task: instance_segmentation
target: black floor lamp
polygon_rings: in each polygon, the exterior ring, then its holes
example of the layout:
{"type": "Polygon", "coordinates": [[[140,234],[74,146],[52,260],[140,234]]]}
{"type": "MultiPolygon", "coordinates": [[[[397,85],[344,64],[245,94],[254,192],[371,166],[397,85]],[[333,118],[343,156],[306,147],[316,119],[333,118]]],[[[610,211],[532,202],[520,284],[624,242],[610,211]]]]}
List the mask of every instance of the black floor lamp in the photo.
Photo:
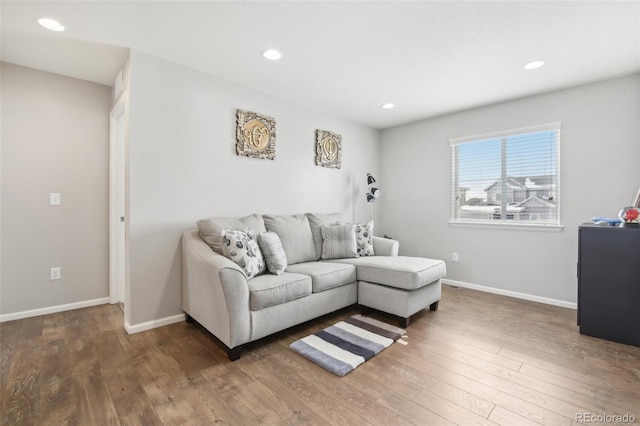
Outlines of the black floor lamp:
{"type": "Polygon", "coordinates": [[[373,186],[376,182],[376,181],[370,173],[367,173],[367,184],[369,189],[366,195],[366,199],[369,206],[369,219],[371,220],[372,217],[371,212],[371,206],[375,201],[376,198],[380,197],[382,191],[378,188],[373,186]]]}

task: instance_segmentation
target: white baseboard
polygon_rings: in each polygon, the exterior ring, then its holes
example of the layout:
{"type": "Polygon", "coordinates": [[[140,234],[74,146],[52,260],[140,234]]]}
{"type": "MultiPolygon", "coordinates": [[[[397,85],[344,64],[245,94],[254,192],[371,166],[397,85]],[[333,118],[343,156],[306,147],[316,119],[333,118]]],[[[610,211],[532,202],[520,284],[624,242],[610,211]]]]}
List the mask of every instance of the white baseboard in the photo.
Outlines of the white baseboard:
{"type": "Polygon", "coordinates": [[[10,321],[61,312],[98,305],[107,304],[111,301],[109,297],[105,297],[103,298],[67,304],[19,312],[0,315],[0,322],[10,321]]]}
{"type": "MultiPolygon", "coordinates": [[[[50,314],[105,304],[110,304],[110,297],[103,298],[67,304],[7,314],[0,314],[0,322],[4,322],[50,314]]],[[[185,321],[185,314],[179,314],[173,316],[134,325],[132,325],[125,321],[125,330],[130,334],[141,332],[171,324],[185,321]]]]}
{"type": "Polygon", "coordinates": [[[507,290],[491,287],[474,284],[458,281],[446,279],[442,279],[442,283],[449,285],[465,288],[491,293],[511,297],[525,300],[572,309],[577,309],[577,303],[554,299],[523,293],[507,290]]]}
{"type": "Polygon", "coordinates": [[[138,324],[132,325],[125,321],[125,329],[127,333],[132,334],[141,332],[180,322],[185,321],[185,314],[179,314],[172,316],[150,321],[138,324]]]}

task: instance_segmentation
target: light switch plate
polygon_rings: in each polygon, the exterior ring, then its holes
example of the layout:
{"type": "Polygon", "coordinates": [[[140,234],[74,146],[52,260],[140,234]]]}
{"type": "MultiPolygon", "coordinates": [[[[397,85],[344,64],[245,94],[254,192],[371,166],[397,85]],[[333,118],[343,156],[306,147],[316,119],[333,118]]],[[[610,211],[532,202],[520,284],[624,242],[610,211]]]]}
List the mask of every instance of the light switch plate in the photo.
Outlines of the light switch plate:
{"type": "Polygon", "coordinates": [[[61,203],[61,197],[60,193],[50,193],[50,205],[55,206],[60,205],[61,203]]]}
{"type": "Polygon", "coordinates": [[[50,273],[50,279],[53,280],[60,280],[61,278],[61,267],[52,267],[50,273]]]}

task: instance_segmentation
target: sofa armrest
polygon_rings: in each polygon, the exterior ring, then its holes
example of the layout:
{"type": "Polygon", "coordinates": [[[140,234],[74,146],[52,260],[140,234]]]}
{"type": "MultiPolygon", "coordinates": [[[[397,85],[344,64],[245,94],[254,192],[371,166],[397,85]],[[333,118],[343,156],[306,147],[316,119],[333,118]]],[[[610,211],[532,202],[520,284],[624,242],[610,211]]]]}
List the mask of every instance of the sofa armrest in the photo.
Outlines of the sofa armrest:
{"type": "Polygon", "coordinates": [[[374,236],[373,239],[373,243],[375,255],[380,256],[398,256],[399,248],[399,241],[391,239],[374,236]]]}
{"type": "Polygon", "coordinates": [[[183,258],[183,310],[229,347],[233,348],[249,341],[250,335],[249,291],[246,276],[239,266],[225,257],[214,252],[200,237],[197,230],[184,231],[182,240],[183,258]]]}

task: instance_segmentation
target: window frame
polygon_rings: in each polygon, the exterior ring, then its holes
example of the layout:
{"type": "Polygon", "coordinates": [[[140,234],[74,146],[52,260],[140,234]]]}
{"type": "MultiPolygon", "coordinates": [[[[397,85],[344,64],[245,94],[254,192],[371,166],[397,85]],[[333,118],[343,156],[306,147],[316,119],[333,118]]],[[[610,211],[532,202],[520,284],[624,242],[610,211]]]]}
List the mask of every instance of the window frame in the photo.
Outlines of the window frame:
{"type": "MultiPolygon", "coordinates": [[[[451,214],[449,222],[450,226],[467,226],[497,229],[511,229],[559,231],[564,228],[561,221],[561,155],[561,122],[554,122],[545,124],[470,136],[450,139],[451,159],[451,183],[450,202],[451,214]],[[468,142],[478,142],[491,139],[502,139],[504,144],[504,138],[543,131],[555,131],[555,166],[556,186],[555,191],[557,200],[556,209],[556,220],[552,222],[535,222],[520,220],[495,220],[462,219],[457,217],[457,206],[456,199],[459,193],[458,182],[458,171],[459,167],[456,146],[468,142]]],[[[501,162],[507,162],[504,145],[501,149],[501,162]]],[[[503,198],[501,190],[499,198],[503,198]]],[[[506,207],[503,202],[502,209],[506,207]]]]}

